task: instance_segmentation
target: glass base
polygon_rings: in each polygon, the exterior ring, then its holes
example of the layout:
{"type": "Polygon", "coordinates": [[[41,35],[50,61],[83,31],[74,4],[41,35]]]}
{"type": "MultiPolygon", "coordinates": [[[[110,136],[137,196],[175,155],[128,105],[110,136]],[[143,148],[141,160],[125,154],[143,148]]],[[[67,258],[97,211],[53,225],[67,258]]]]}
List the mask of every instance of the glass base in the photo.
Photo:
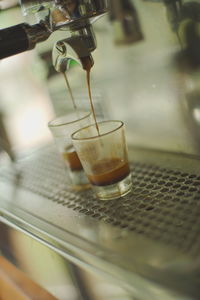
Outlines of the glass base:
{"type": "Polygon", "coordinates": [[[83,170],[77,171],[71,171],[70,169],[69,174],[71,184],[71,188],[74,190],[79,191],[84,190],[90,188],[91,188],[91,186],[89,182],[87,177],[86,176],[84,171],[83,170]]]}
{"type": "Polygon", "coordinates": [[[92,187],[97,197],[101,200],[110,200],[117,199],[124,196],[130,192],[132,187],[132,183],[131,174],[128,175],[128,176],[119,182],[111,185],[104,186],[100,186],[92,185],[92,187]]]}

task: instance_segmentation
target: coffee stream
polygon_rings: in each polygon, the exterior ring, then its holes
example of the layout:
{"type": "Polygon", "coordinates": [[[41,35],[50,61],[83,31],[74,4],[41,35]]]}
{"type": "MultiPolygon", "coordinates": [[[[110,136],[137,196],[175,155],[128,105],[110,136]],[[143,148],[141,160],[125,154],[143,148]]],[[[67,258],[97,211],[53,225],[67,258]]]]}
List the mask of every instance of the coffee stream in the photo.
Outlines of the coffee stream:
{"type": "Polygon", "coordinates": [[[71,88],[66,74],[67,73],[63,72],[64,78],[69,92],[72,103],[75,110],[77,110],[77,105],[76,107],[74,96],[73,96],[71,88]]]}
{"type": "Polygon", "coordinates": [[[87,78],[88,94],[89,94],[90,104],[94,120],[95,121],[95,125],[97,130],[98,136],[100,136],[99,128],[97,122],[95,113],[93,104],[91,92],[90,79],[90,69],[88,69],[87,71],[86,69],[87,78]]]}
{"type": "Polygon", "coordinates": [[[100,136],[100,133],[96,118],[96,116],[92,99],[91,89],[90,82],[90,71],[93,65],[93,60],[88,56],[89,57],[84,57],[80,59],[82,64],[83,68],[86,72],[87,85],[91,109],[95,124],[95,125],[97,132],[98,136],[100,136]]]}
{"type": "MultiPolygon", "coordinates": [[[[69,166],[72,172],[73,171],[81,171],[82,169],[82,165],[78,157],[76,152],[72,146],[70,146],[65,148],[65,152],[62,153],[62,156],[65,161],[66,161],[69,166]]],[[[65,80],[69,93],[72,103],[74,109],[76,114],[77,119],[79,119],[79,116],[77,108],[73,94],[68,80],[67,76],[65,72],[61,73],[63,74],[65,80]]]]}
{"type": "MultiPolygon", "coordinates": [[[[96,116],[92,99],[91,89],[90,80],[90,71],[92,66],[89,59],[86,57],[84,58],[82,58],[82,63],[86,72],[87,84],[88,92],[90,103],[90,105],[92,113],[94,119],[95,125],[98,135],[99,137],[100,135],[99,128],[97,123],[96,116]]],[[[67,76],[65,72],[63,72],[64,77],[70,96],[70,97],[72,101],[73,106],[75,110],[76,111],[77,111],[77,107],[72,92],[67,76]]]]}

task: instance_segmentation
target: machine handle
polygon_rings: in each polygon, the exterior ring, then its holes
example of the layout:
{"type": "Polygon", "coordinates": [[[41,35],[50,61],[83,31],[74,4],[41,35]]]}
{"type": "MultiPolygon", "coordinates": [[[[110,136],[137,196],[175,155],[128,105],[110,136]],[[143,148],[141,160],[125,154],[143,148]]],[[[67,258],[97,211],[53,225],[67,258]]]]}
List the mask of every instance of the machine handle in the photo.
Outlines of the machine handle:
{"type": "Polygon", "coordinates": [[[25,51],[29,49],[30,49],[29,44],[29,39],[26,30],[27,23],[23,23],[14,26],[3,29],[0,30],[0,59],[8,57],[25,51]]]}

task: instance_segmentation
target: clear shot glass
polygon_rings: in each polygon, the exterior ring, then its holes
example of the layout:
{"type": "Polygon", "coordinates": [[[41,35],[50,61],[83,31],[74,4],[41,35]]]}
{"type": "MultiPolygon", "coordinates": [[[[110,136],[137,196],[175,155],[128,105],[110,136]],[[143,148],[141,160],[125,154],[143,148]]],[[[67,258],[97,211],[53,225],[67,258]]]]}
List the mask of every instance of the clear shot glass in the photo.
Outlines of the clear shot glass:
{"type": "Polygon", "coordinates": [[[84,172],[82,165],[72,143],[71,136],[73,132],[86,126],[92,123],[92,116],[91,112],[82,111],[77,109],[76,111],[72,112],[60,117],[56,118],[48,123],[48,126],[54,138],[57,148],[58,152],[60,153],[66,168],[68,174],[69,184],[73,189],[78,190],[85,189],[90,186],[88,179],[84,172]]]}
{"type": "Polygon", "coordinates": [[[97,197],[101,200],[117,199],[127,194],[131,191],[132,183],[128,159],[127,145],[126,145],[124,125],[122,121],[104,121],[98,123],[99,135],[95,123],[84,128],[78,130],[72,134],[72,141],[87,176],[97,197]]]}

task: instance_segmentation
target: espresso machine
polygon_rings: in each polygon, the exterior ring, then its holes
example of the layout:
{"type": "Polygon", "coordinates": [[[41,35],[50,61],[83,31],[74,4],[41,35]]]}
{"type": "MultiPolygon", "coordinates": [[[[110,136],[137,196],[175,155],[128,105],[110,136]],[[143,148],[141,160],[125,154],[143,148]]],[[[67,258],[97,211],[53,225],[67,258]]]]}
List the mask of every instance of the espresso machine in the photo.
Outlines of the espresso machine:
{"type": "MultiPolygon", "coordinates": [[[[38,21],[38,23],[32,25],[24,23],[1,30],[1,58],[3,58],[32,49],[39,43],[45,41],[54,32],[58,30],[66,30],[70,32],[70,37],[57,42],[57,50],[64,43],[72,47],[80,60],[85,57],[89,57],[92,61],[91,53],[96,49],[96,39],[92,24],[100,17],[109,11],[111,20],[120,23],[120,30],[123,34],[123,37],[119,37],[119,43],[129,43],[134,42],[142,38],[142,34],[141,34],[136,11],[133,4],[128,1],[119,1],[113,5],[113,1],[100,0],[96,1],[25,1],[21,0],[20,4],[24,15],[35,14],[38,21]]],[[[60,52],[64,55],[62,48],[60,52]]]]}
{"type": "MultiPolygon", "coordinates": [[[[27,21],[0,30],[0,57],[2,61],[8,57],[28,51],[37,51],[41,45],[50,43],[51,63],[56,73],[69,72],[72,90],[82,95],[82,77],[88,61],[91,67],[93,93],[100,93],[99,100],[109,119],[119,119],[125,122],[133,182],[133,191],[122,200],[112,201],[98,201],[89,190],[78,193],[71,191],[66,183],[63,168],[52,144],[40,148],[14,162],[15,168],[5,162],[0,167],[0,229],[4,238],[0,239],[0,253],[20,270],[55,297],[62,300],[75,299],[104,299],[149,299],[167,300],[174,299],[199,299],[200,291],[200,255],[200,223],[199,219],[200,207],[200,24],[200,0],[32,0],[20,0],[19,7],[27,21]],[[76,61],[75,67],[71,68],[71,61],[76,61]]],[[[54,86],[54,96],[60,93],[59,79],[54,86]]],[[[59,95],[53,102],[59,112],[64,110],[59,107],[59,95]]],[[[53,74],[48,80],[56,79],[53,74]]]]}

